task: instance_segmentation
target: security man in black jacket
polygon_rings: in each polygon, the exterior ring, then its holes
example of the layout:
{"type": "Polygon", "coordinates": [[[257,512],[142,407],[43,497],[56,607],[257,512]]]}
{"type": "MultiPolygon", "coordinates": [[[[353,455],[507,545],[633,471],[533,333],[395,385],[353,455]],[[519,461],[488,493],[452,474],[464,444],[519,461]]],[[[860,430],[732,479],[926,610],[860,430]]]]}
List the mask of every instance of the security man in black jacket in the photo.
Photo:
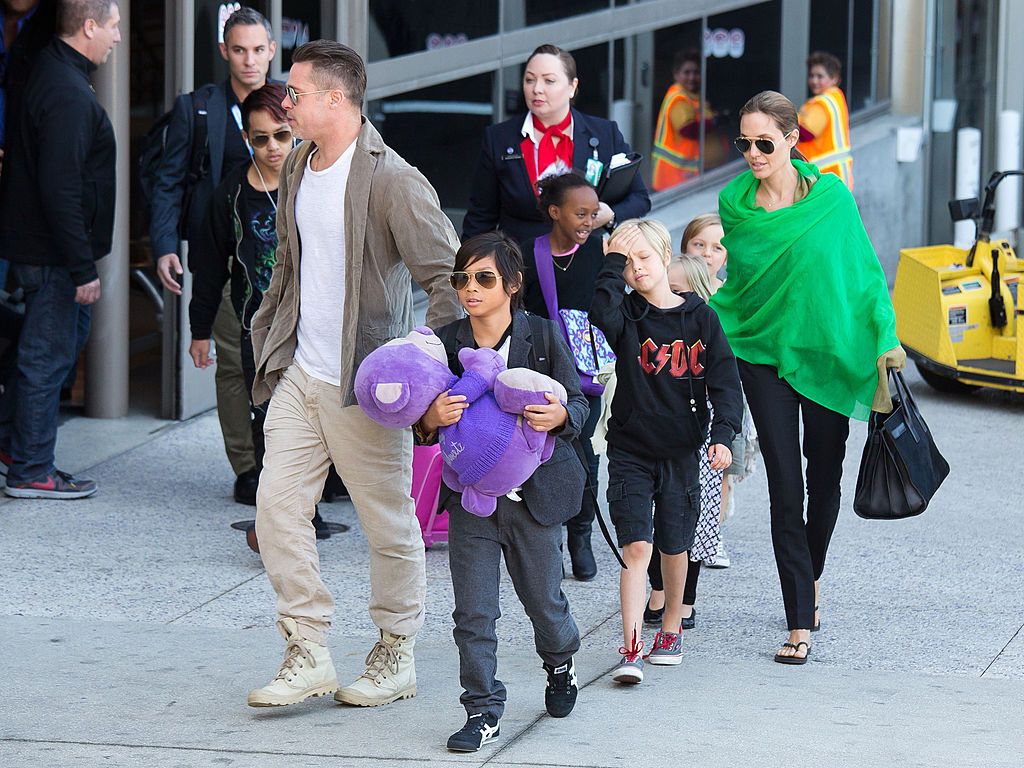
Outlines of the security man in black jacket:
{"type": "MultiPolygon", "coordinates": [[[[205,85],[176,99],[166,134],[165,148],[153,193],[150,236],[159,279],[166,289],[181,296],[180,277],[183,273],[180,240],[192,241],[199,235],[214,191],[226,174],[242,163],[248,164],[251,158],[241,133],[241,104],[247,96],[264,85],[276,48],[269,22],[255,9],[243,7],[233,12],[225,22],[220,52],[229,65],[230,77],[223,83],[205,85]]],[[[240,327],[228,296],[224,298],[212,334],[217,347],[216,386],[218,416],[228,459],[236,476],[233,496],[237,502],[254,506],[258,476],[251,437],[250,411],[239,347],[240,327]]]]}
{"type": "Polygon", "coordinates": [[[88,336],[90,306],[100,298],[100,283],[95,262],[111,251],[115,189],[115,139],[113,129],[93,90],[89,75],[105,62],[120,39],[118,4],[112,0],[61,0],[56,38],[39,54],[24,92],[21,112],[15,125],[9,126],[10,156],[5,168],[0,211],[0,236],[19,285],[25,290],[26,312],[19,343],[13,391],[5,394],[4,413],[0,415],[0,468],[7,476],[6,494],[11,497],[69,499],[86,497],[97,491],[94,481],[75,478],[53,467],[60,389],[88,336]]]}

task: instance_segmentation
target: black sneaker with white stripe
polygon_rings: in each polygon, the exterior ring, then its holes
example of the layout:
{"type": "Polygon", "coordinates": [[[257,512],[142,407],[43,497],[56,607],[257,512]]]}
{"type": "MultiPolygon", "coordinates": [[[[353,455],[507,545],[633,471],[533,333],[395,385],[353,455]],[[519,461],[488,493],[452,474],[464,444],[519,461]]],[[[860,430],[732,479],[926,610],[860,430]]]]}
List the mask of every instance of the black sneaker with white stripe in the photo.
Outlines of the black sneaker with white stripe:
{"type": "Polygon", "coordinates": [[[448,739],[447,746],[448,750],[460,752],[476,752],[484,745],[496,739],[500,735],[499,720],[494,715],[483,713],[470,714],[465,725],[448,739]]]}
{"type": "Polygon", "coordinates": [[[545,690],[545,706],[549,715],[556,718],[566,717],[574,708],[578,694],[577,678],[574,666],[574,662],[571,658],[563,664],[557,667],[547,664],[542,665],[547,674],[547,686],[545,690]]]}

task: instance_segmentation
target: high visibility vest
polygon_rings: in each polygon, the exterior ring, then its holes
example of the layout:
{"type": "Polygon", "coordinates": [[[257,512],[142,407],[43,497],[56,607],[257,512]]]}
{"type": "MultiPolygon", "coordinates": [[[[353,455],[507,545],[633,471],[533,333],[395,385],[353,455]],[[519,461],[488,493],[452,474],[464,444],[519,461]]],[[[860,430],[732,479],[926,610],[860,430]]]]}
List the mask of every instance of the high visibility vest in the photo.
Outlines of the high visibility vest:
{"type": "Polygon", "coordinates": [[[805,116],[812,110],[821,110],[827,116],[827,125],[814,139],[797,143],[797,148],[809,161],[815,163],[822,173],[831,173],[840,177],[849,189],[853,189],[852,159],[849,129],[849,112],[844,93],[837,87],[832,87],[823,93],[808,100],[800,109],[800,123],[805,123],[805,116]]]}
{"type": "Polygon", "coordinates": [[[703,117],[699,98],[687,92],[679,85],[675,83],[666,92],[659,112],[654,140],[652,186],[655,191],[665,190],[678,185],[699,173],[700,147],[698,139],[684,138],[671,128],[670,112],[679,103],[687,103],[693,108],[697,121],[703,117]]]}

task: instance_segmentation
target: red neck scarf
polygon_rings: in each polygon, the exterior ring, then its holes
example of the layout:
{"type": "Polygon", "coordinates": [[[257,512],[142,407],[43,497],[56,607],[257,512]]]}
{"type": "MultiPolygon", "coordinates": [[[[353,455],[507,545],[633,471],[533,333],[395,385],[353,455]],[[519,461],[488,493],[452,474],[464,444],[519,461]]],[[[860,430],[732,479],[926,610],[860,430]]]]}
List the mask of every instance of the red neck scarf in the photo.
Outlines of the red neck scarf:
{"type": "Polygon", "coordinates": [[[562,121],[547,128],[534,116],[532,116],[534,132],[542,134],[538,144],[535,148],[533,142],[528,135],[522,143],[523,156],[531,183],[536,195],[536,184],[538,177],[560,159],[568,169],[573,167],[573,140],[564,132],[571,126],[571,110],[562,121]],[[557,136],[560,140],[556,145],[553,139],[557,136]]]}

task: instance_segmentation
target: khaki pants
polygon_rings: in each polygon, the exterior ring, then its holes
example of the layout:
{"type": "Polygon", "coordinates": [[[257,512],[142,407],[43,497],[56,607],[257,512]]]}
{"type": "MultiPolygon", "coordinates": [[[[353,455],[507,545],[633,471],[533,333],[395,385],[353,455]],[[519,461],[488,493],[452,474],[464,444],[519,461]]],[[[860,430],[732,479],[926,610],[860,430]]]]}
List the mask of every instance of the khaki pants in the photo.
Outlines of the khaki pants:
{"type": "Polygon", "coordinates": [[[309,376],[294,362],[285,372],[273,392],[265,423],[266,453],[258,490],[256,524],[262,559],[278,598],[278,616],[296,620],[301,637],[324,644],[336,604],[321,577],[312,517],[332,461],[348,490],[370,549],[370,618],[378,628],[397,635],[414,635],[424,621],[425,575],[424,547],[411,495],[412,440],[409,431],[386,429],[371,421],[358,406],[343,407],[340,389],[309,376]]]}
{"type": "Polygon", "coordinates": [[[230,301],[230,280],[226,287],[212,330],[216,348],[215,384],[218,415],[226,453],[234,473],[238,475],[255,468],[255,460],[248,393],[241,363],[240,346],[241,325],[230,301]]]}

